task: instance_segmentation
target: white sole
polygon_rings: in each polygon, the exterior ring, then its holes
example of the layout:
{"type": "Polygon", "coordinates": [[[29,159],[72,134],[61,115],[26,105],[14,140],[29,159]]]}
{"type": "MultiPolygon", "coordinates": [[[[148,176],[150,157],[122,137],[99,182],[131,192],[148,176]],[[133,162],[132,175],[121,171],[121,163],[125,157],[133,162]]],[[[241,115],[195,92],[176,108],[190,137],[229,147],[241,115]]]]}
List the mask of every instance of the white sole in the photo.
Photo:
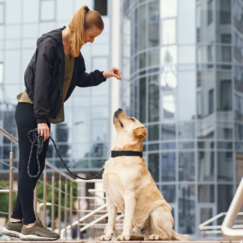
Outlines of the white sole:
{"type": "Polygon", "coordinates": [[[20,234],[20,232],[8,230],[8,229],[4,227],[2,231],[3,234],[6,235],[13,237],[21,238],[20,237],[21,232],[20,234]]]}
{"type": "Polygon", "coordinates": [[[19,237],[20,239],[26,241],[24,240],[31,241],[51,241],[58,240],[58,238],[53,238],[43,237],[35,235],[24,235],[20,233],[20,237],[19,237]]]}

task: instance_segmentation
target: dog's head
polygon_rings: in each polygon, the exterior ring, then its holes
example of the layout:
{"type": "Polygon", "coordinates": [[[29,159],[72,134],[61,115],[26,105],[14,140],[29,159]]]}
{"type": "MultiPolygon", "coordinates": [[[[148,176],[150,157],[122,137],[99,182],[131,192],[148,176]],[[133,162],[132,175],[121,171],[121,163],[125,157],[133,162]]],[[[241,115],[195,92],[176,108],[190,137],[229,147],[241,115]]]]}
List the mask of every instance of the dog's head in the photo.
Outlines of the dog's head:
{"type": "Polygon", "coordinates": [[[117,137],[115,142],[113,146],[113,149],[121,150],[125,150],[142,151],[142,143],[143,139],[145,139],[147,135],[147,131],[144,125],[142,124],[136,119],[132,117],[128,117],[125,112],[121,109],[118,109],[114,114],[113,118],[113,122],[115,126],[117,133],[117,137]]]}

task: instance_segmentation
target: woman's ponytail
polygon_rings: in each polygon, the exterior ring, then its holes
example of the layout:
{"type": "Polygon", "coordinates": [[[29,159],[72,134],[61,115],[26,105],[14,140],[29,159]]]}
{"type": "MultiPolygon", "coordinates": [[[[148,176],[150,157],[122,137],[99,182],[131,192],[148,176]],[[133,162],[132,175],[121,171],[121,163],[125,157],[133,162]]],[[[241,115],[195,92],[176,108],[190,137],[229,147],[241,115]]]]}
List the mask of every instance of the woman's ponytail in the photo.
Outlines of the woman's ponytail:
{"type": "Polygon", "coordinates": [[[97,11],[93,11],[88,8],[88,6],[84,6],[77,10],[72,19],[69,25],[69,40],[71,43],[71,47],[70,54],[75,57],[78,57],[80,52],[81,47],[85,44],[85,40],[84,31],[94,27],[94,26],[103,31],[104,27],[104,24],[102,19],[100,15],[97,11]]]}

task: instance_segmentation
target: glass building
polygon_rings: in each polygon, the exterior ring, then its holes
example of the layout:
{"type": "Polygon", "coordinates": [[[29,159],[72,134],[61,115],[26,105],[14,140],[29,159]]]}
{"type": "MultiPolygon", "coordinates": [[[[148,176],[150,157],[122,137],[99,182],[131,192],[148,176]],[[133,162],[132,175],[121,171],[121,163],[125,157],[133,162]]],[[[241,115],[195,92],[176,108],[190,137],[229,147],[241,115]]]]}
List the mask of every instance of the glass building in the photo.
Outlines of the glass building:
{"type": "MultiPolygon", "coordinates": [[[[232,198],[243,172],[243,66],[243,0],[123,0],[122,5],[122,60],[123,85],[120,89],[123,109],[131,116],[138,118],[147,127],[148,135],[144,143],[144,148],[147,166],[164,197],[171,205],[174,217],[176,231],[193,236],[200,236],[198,225],[219,213],[227,211],[232,198]]],[[[215,224],[221,224],[223,219],[219,219],[215,224]]]]}
{"type": "MultiPolygon", "coordinates": [[[[68,25],[73,15],[78,9],[84,5],[101,13],[104,22],[105,28],[102,34],[96,38],[94,44],[86,44],[82,49],[82,53],[84,57],[86,66],[86,71],[90,72],[96,69],[103,71],[110,67],[110,5],[108,0],[73,0],[69,1],[63,0],[0,0],[0,127],[17,138],[17,133],[14,115],[15,109],[17,102],[16,96],[25,89],[24,82],[24,72],[36,48],[36,40],[43,34],[54,29],[60,28],[68,25]]],[[[108,80],[97,87],[87,88],[76,88],[70,99],[65,104],[65,122],[51,127],[51,135],[57,143],[60,152],[65,161],[73,171],[87,171],[92,172],[100,169],[104,162],[109,156],[108,150],[110,147],[110,134],[109,125],[111,120],[110,111],[110,81],[108,80]]],[[[1,137],[0,140],[0,159],[9,164],[9,156],[10,146],[9,142],[1,137]]],[[[64,168],[50,141],[47,159],[50,162],[60,168],[64,168]]],[[[18,166],[18,151],[15,146],[15,166],[18,166]]],[[[4,174],[6,168],[0,166],[0,173],[4,174]]]]}

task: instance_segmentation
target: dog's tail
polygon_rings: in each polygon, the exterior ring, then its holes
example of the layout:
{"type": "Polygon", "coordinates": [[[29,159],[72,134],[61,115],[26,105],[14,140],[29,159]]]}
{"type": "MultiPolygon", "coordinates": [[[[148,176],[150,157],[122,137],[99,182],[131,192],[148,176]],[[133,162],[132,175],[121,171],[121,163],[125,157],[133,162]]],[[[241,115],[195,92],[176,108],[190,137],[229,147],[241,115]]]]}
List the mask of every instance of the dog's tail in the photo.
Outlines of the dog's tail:
{"type": "Polygon", "coordinates": [[[172,240],[179,240],[190,241],[190,237],[188,235],[184,235],[176,233],[173,229],[172,232],[172,240]]]}

